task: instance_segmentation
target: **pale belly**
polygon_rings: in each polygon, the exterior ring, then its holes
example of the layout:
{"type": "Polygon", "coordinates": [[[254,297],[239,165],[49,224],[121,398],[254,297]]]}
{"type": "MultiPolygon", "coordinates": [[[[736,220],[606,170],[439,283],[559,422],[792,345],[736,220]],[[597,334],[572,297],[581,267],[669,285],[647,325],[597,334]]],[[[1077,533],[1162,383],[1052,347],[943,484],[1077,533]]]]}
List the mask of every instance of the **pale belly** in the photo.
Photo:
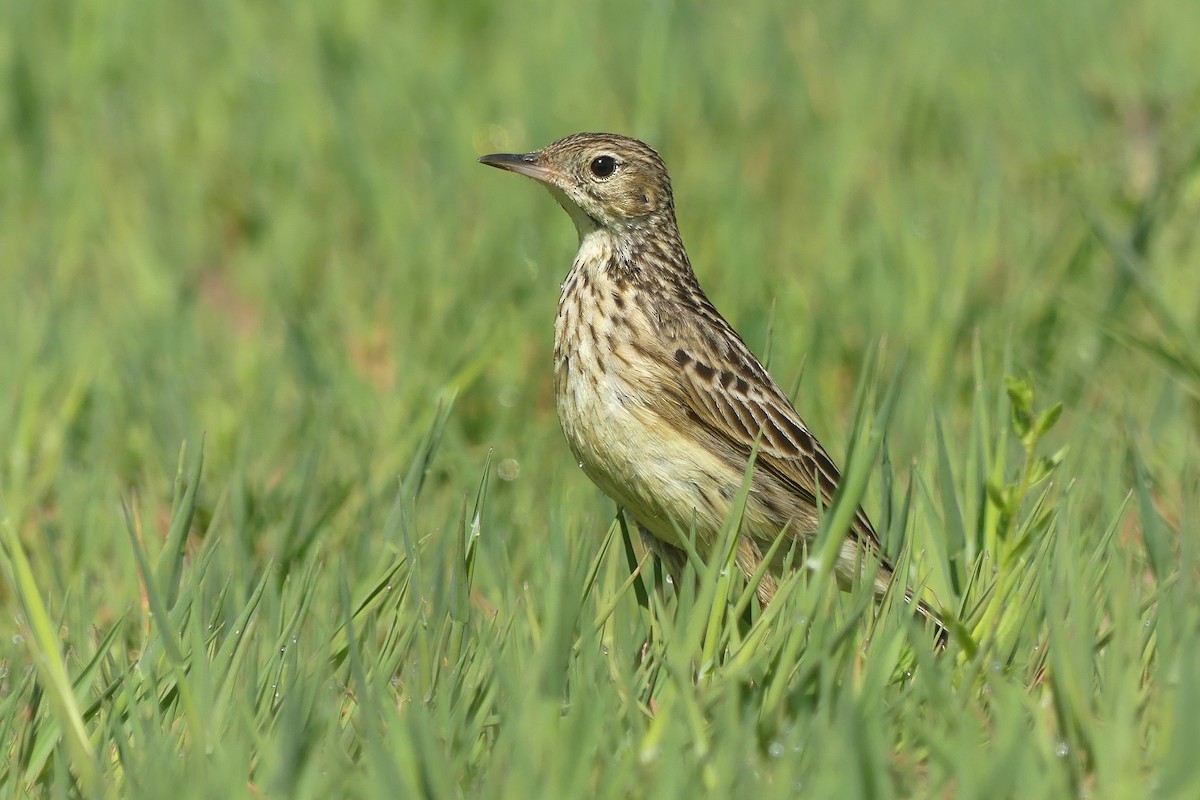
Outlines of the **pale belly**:
{"type": "Polygon", "coordinates": [[[607,370],[598,370],[584,360],[597,355],[577,352],[570,358],[560,358],[555,366],[557,411],[568,443],[588,477],[659,539],[678,546],[694,525],[699,542],[711,542],[728,511],[731,492],[727,487],[730,468],[692,438],[678,434],[648,407],[647,387],[635,387],[609,363],[607,370]]]}

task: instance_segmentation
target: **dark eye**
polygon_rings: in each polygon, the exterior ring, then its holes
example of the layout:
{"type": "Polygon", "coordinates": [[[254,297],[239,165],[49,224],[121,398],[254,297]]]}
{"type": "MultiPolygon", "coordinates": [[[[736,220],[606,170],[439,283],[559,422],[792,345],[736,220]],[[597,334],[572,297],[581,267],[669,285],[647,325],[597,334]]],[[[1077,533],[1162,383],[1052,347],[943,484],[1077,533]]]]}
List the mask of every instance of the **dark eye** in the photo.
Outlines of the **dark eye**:
{"type": "Polygon", "coordinates": [[[594,158],[590,165],[590,170],[595,177],[603,179],[609,177],[615,172],[617,164],[614,158],[608,155],[605,155],[594,158]]]}

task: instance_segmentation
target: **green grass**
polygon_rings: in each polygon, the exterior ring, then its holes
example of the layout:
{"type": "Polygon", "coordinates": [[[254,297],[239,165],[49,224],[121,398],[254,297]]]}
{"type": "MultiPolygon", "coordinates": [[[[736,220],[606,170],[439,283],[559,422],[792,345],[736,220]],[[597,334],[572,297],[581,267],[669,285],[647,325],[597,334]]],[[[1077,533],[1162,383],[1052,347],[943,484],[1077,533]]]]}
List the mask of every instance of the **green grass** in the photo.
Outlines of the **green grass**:
{"type": "Polygon", "coordinates": [[[676,3],[280,3],[12,0],[0,15],[0,515],[0,731],[3,796],[254,797],[1116,797],[1200,795],[1194,745],[1200,734],[1200,560],[1195,521],[1200,513],[1200,262],[1199,5],[1186,0],[1037,3],[763,3],[727,11],[676,3]],[[778,603],[760,610],[734,572],[696,564],[699,582],[664,592],[617,521],[614,508],[575,467],[555,422],[550,379],[551,316],[575,242],[569,221],[541,189],[474,164],[482,152],[531,149],[573,131],[633,133],[660,149],[672,171],[682,230],[703,285],[787,389],[837,459],[911,580],[962,622],[959,640],[940,656],[894,599],[875,609],[865,587],[840,594],[821,569],[789,580],[778,603]]]}

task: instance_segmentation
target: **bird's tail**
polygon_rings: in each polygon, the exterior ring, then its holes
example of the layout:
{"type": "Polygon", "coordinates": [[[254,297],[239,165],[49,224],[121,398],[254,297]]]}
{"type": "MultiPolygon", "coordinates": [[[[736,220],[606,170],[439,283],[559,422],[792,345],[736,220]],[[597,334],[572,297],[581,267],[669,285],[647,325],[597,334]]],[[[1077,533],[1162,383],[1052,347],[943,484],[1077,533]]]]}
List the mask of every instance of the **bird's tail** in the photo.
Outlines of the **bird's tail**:
{"type": "MultiPolygon", "coordinates": [[[[922,618],[927,625],[931,623],[934,629],[936,646],[940,649],[944,648],[948,643],[950,636],[949,628],[940,612],[936,610],[925,601],[917,597],[915,591],[905,586],[904,593],[905,603],[915,608],[916,615],[922,618]]],[[[875,590],[877,598],[881,601],[895,577],[895,571],[891,564],[884,561],[875,577],[875,590]]]]}
{"type": "Polygon", "coordinates": [[[936,646],[940,649],[944,648],[948,644],[950,631],[941,614],[933,609],[925,600],[914,599],[912,591],[907,589],[905,595],[907,602],[915,604],[917,615],[923,618],[927,623],[931,623],[934,629],[936,646]]]}

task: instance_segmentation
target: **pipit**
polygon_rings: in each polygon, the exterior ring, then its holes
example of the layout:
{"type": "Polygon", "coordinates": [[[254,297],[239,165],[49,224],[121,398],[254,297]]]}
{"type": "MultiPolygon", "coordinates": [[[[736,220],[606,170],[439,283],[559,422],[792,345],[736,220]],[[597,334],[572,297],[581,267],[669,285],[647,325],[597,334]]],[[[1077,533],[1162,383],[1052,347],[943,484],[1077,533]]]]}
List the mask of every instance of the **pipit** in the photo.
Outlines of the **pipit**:
{"type": "MultiPolygon", "coordinates": [[[[710,557],[754,454],[750,491],[744,507],[735,554],[736,565],[748,576],[755,574],[780,533],[810,545],[818,530],[819,507],[829,509],[841,478],[837,467],[764,367],[704,294],[693,272],[677,227],[670,179],[660,155],[641,141],[613,134],[581,133],[564,138],[534,153],[484,155],[481,163],[530,177],[546,186],[575,224],[580,246],[561,292],[555,326],[554,353],[555,396],[559,420],[573,453],[589,478],[634,518],[645,541],[677,580],[686,559],[683,536],[693,535],[700,558],[710,557]]],[[[865,575],[882,596],[895,573],[866,514],[859,507],[837,555],[835,570],[843,586],[865,575]]],[[[789,547],[778,547],[756,591],[764,604],[773,598],[789,547]]],[[[946,635],[936,612],[918,600],[915,608],[946,635]]]]}

